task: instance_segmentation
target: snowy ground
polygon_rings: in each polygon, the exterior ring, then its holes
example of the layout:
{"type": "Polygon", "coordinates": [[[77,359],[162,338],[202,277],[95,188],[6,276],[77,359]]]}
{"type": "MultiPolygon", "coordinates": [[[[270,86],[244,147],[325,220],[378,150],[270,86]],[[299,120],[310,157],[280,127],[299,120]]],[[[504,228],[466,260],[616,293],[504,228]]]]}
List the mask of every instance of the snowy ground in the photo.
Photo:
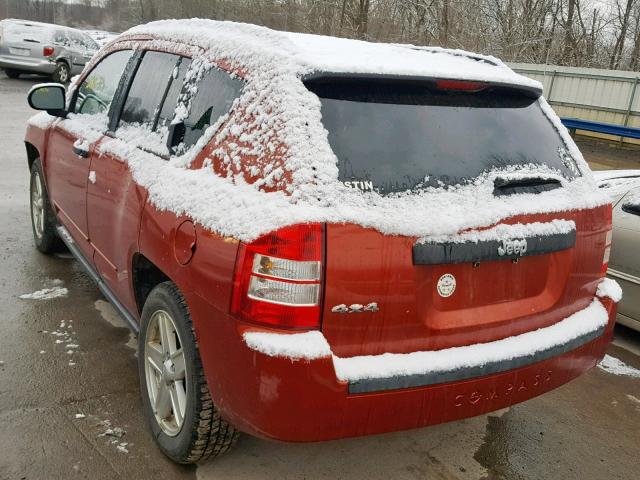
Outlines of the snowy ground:
{"type": "MultiPolygon", "coordinates": [[[[3,173],[0,177],[0,233],[4,244],[0,252],[0,304],[3,312],[0,333],[0,479],[29,478],[89,478],[93,480],[119,478],[280,479],[383,479],[396,478],[487,479],[557,478],[568,479],[637,478],[637,447],[640,442],[640,335],[620,327],[605,363],[567,386],[529,402],[493,414],[421,430],[309,445],[290,445],[243,437],[232,452],[218,461],[196,468],[179,467],[165,460],[154,445],[141,418],[135,343],[125,326],[70,255],[48,258],[38,254],[32,246],[28,216],[27,173],[22,140],[26,118],[31,114],[23,97],[35,79],[9,80],[0,73],[0,140],[3,173]]],[[[631,158],[638,153],[616,152],[609,163],[608,149],[588,146],[586,157],[596,159],[597,167],[638,168],[631,158]]]]}

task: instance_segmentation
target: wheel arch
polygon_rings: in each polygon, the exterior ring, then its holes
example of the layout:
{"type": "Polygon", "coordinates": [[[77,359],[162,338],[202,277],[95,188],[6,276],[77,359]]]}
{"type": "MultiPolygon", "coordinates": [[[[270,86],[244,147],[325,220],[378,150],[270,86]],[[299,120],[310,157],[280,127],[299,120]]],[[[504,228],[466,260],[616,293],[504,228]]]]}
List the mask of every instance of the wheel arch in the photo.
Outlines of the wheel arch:
{"type": "Polygon", "coordinates": [[[36,159],[40,158],[40,152],[39,152],[37,147],[31,143],[27,141],[25,141],[25,145],[27,154],[28,166],[28,167],[30,171],[33,164],[36,159]]]}
{"type": "Polygon", "coordinates": [[[153,288],[159,284],[168,281],[173,281],[167,274],[144,255],[138,252],[133,255],[131,263],[131,273],[132,287],[138,315],[141,315],[145,302],[153,288]]]}
{"type": "Polygon", "coordinates": [[[71,70],[71,62],[66,57],[62,56],[61,56],[56,59],[56,64],[59,63],[65,63],[66,65],[69,69],[70,72],[71,70]]]}

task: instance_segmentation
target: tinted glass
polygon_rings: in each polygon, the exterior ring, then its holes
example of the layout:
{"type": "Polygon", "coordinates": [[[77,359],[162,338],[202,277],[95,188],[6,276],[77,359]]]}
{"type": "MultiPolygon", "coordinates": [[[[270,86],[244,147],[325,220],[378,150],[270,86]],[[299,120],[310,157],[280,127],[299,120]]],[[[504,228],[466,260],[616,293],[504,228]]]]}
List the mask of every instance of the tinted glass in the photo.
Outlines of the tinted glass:
{"type": "Polygon", "coordinates": [[[323,122],[329,133],[329,142],[339,161],[339,174],[341,181],[354,188],[377,191],[382,194],[418,189],[427,186],[456,185],[472,179],[486,171],[517,165],[533,164],[549,166],[570,179],[579,174],[575,162],[567,153],[566,146],[535,99],[512,91],[491,89],[477,92],[462,92],[440,91],[431,85],[353,82],[349,84],[308,84],[309,88],[320,96],[323,122]]]}
{"type": "Polygon", "coordinates": [[[172,73],[172,79],[164,102],[161,109],[157,122],[157,130],[162,131],[169,126],[170,123],[174,116],[178,97],[181,91],[183,84],[185,75],[191,63],[190,59],[182,57],[172,73]]]}
{"type": "Polygon", "coordinates": [[[180,57],[176,55],[159,52],[146,52],[139,66],[132,84],[128,93],[124,107],[120,117],[120,122],[130,124],[141,124],[152,130],[155,119],[159,111],[176,67],[180,57]]]}
{"type": "Polygon", "coordinates": [[[119,84],[123,73],[132,55],[132,50],[121,50],[113,53],[104,58],[89,74],[78,88],[78,92],[74,110],[76,113],[91,114],[107,113],[119,84]]]}
{"type": "Polygon", "coordinates": [[[221,70],[214,68],[205,73],[197,85],[197,90],[190,102],[189,115],[185,121],[184,145],[188,147],[194,145],[208,127],[212,125],[223,115],[229,111],[234,101],[240,94],[243,84],[241,80],[233,78],[227,73],[221,70]]]}

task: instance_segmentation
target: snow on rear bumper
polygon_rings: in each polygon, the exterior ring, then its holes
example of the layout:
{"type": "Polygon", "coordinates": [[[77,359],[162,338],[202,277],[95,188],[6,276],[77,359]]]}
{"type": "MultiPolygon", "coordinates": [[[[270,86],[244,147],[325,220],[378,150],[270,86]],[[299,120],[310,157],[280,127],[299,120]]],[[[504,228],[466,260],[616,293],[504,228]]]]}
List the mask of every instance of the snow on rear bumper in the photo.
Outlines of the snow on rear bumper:
{"type": "MultiPolygon", "coordinates": [[[[224,418],[244,432],[261,437],[293,442],[308,442],[367,435],[423,427],[483,414],[519,403],[559,387],[593,367],[604,355],[611,339],[615,322],[616,306],[613,300],[617,286],[614,282],[599,289],[599,300],[607,316],[603,333],[594,339],[574,349],[528,365],[458,381],[449,381],[425,386],[363,393],[349,392],[351,380],[340,380],[339,375],[347,375],[331,353],[330,347],[320,332],[306,334],[281,332],[277,337],[247,334],[274,332],[259,329],[222,313],[212,316],[212,306],[203,297],[195,296],[187,298],[195,324],[202,361],[213,400],[224,418]]],[[[600,331],[603,311],[593,306],[587,312],[595,311],[598,321],[593,323],[594,331],[600,331]]]]}
{"type": "MultiPolygon", "coordinates": [[[[329,345],[321,332],[316,331],[294,334],[285,334],[256,331],[248,331],[243,334],[244,341],[251,349],[270,356],[287,358],[293,360],[313,360],[325,357],[332,357],[337,380],[347,382],[350,394],[376,392],[406,388],[421,387],[469,379],[503,372],[540,362],[576,349],[602,336],[609,321],[609,312],[597,297],[588,307],[548,327],[491,342],[431,351],[422,351],[403,354],[388,354],[342,358],[333,355],[329,345]]],[[[619,301],[621,295],[617,283],[605,278],[599,286],[597,296],[608,298],[615,302],[619,301]]]]}

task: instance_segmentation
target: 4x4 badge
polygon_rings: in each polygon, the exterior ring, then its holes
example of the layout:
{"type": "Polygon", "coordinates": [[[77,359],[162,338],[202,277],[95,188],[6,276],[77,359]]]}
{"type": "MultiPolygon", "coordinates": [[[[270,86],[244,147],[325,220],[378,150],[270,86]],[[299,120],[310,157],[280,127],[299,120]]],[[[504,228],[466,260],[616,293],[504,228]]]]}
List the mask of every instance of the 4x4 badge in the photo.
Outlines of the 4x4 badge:
{"type": "Polygon", "coordinates": [[[334,313],[351,313],[372,312],[376,312],[379,310],[377,302],[372,302],[366,305],[358,304],[353,304],[349,306],[342,304],[332,307],[331,311],[334,313]]]}

